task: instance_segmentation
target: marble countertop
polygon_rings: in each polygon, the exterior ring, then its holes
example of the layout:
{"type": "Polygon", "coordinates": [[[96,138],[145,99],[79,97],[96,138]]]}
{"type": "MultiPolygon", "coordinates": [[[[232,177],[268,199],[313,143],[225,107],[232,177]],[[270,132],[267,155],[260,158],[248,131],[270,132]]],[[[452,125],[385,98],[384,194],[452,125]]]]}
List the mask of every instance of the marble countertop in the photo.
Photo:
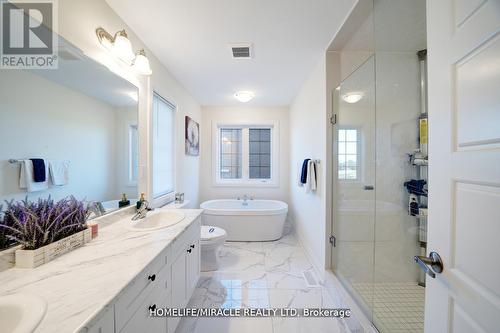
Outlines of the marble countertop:
{"type": "Polygon", "coordinates": [[[77,332],[86,325],[100,318],[102,314],[118,297],[127,285],[164,249],[176,238],[201,214],[202,210],[194,209],[181,210],[187,215],[182,222],[170,227],[150,232],[142,232],[130,231],[125,228],[126,224],[130,222],[131,215],[122,213],[114,223],[105,222],[99,228],[99,235],[89,243],[48,263],[34,269],[11,268],[0,273],[0,295],[16,293],[25,293],[32,294],[42,297],[48,303],[46,315],[35,332],[77,332]]]}

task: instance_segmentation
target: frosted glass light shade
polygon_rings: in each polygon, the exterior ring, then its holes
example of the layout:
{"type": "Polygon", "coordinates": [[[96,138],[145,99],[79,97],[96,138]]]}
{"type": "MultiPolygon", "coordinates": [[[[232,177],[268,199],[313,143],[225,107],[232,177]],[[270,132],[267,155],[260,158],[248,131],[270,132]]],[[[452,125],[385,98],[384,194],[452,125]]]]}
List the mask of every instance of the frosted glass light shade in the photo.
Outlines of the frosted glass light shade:
{"type": "Polygon", "coordinates": [[[253,92],[247,91],[239,91],[234,94],[234,97],[239,101],[243,103],[245,103],[251,100],[255,97],[255,94],[253,92]]]}
{"type": "Polygon", "coordinates": [[[124,31],[116,33],[112,47],[111,51],[113,55],[121,59],[130,63],[134,59],[135,55],[133,51],[131,43],[124,31]]]}
{"type": "Polygon", "coordinates": [[[351,93],[349,94],[343,95],[342,98],[344,101],[351,104],[359,102],[363,97],[363,94],[359,93],[351,93]]]}
{"type": "Polygon", "coordinates": [[[153,73],[152,72],[149,61],[145,54],[145,52],[142,48],[138,53],[136,57],[133,65],[133,69],[138,73],[144,75],[150,75],[153,73]]]}

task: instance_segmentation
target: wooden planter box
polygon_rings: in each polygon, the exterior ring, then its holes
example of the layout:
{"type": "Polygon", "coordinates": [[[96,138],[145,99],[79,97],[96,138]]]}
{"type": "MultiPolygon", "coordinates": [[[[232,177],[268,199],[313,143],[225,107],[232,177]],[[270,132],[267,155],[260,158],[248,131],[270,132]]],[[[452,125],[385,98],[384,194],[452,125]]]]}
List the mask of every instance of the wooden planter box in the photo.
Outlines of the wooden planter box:
{"type": "Polygon", "coordinates": [[[92,239],[91,232],[91,228],[87,228],[87,229],[40,248],[33,250],[25,250],[19,249],[15,251],[15,266],[19,268],[34,268],[50,261],[64,254],[84,245],[92,239]]]}
{"type": "Polygon", "coordinates": [[[22,248],[22,246],[21,245],[17,245],[12,247],[11,247],[4,250],[0,251],[0,272],[1,272],[10,268],[14,267],[15,263],[15,254],[16,250],[18,250],[22,248]]]}

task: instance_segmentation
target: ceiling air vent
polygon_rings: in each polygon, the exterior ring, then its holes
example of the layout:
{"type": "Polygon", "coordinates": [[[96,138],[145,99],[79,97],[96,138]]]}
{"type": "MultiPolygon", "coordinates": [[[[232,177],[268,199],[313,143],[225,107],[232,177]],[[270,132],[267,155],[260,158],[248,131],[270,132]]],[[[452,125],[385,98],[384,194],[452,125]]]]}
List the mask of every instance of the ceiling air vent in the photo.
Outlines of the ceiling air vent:
{"type": "Polygon", "coordinates": [[[252,58],[252,45],[250,44],[234,44],[230,45],[231,50],[233,59],[248,59],[252,58]]]}

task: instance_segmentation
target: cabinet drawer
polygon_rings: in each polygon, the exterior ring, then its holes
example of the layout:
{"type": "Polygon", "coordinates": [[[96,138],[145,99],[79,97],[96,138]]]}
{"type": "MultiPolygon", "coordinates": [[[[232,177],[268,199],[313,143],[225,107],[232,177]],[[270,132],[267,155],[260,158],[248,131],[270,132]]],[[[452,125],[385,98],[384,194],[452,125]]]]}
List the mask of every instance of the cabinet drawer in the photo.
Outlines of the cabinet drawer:
{"type": "Polygon", "coordinates": [[[170,289],[171,274],[170,271],[170,252],[168,247],[150,264],[126,287],[125,291],[117,301],[115,304],[115,317],[116,331],[120,332],[138,309],[142,303],[146,300],[151,293],[157,286],[165,290],[170,289]]]}
{"type": "Polygon", "coordinates": [[[156,285],[153,289],[151,294],[140,304],[138,309],[120,333],[136,333],[140,332],[155,333],[163,333],[167,332],[167,317],[149,317],[149,308],[153,306],[157,308],[165,308],[169,306],[171,297],[169,293],[159,285],[156,285]]]}
{"type": "Polygon", "coordinates": [[[193,239],[198,239],[200,236],[200,219],[199,217],[180,235],[179,235],[177,239],[173,241],[172,248],[172,257],[175,258],[181,253],[186,250],[188,246],[192,243],[193,239]]]}

